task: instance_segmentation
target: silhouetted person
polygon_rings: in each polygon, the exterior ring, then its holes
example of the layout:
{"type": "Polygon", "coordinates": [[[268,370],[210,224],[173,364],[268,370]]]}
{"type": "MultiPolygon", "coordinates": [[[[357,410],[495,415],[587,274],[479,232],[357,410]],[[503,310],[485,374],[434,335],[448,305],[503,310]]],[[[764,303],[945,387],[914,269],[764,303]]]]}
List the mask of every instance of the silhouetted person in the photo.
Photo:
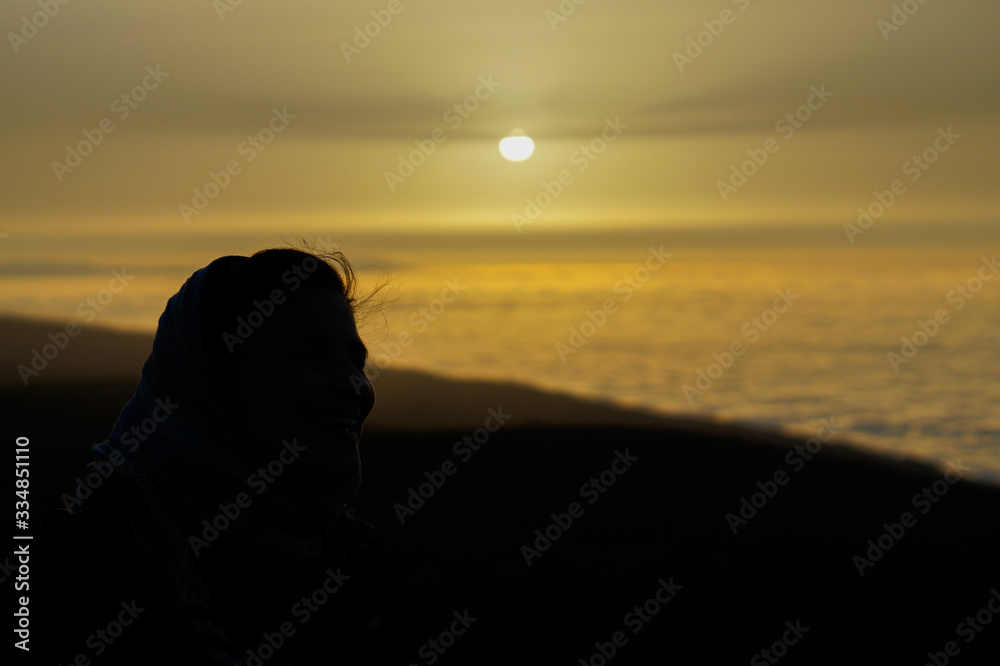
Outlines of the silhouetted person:
{"type": "Polygon", "coordinates": [[[378,584],[376,546],[368,525],[344,506],[359,490],[361,469],[358,445],[363,423],[374,405],[374,391],[363,371],[367,352],[356,330],[354,272],[340,253],[320,256],[294,249],[271,249],[249,257],[225,256],[193,274],[166,306],[134,397],[123,409],[107,441],[96,446],[89,480],[69,510],[50,513],[44,531],[45,580],[37,583],[56,596],[35,605],[43,614],[34,648],[48,664],[270,664],[396,664],[386,601],[378,584]]]}

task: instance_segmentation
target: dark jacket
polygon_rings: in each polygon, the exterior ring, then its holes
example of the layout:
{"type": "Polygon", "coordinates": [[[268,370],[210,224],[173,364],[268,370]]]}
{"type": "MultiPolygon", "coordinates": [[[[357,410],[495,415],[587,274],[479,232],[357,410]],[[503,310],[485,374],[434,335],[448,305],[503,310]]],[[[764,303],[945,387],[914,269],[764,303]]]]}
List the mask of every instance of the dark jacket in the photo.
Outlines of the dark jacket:
{"type": "Polygon", "coordinates": [[[33,543],[33,663],[56,665],[119,664],[212,664],[237,663],[243,666],[317,664],[398,664],[387,597],[379,582],[379,549],[368,525],[358,520],[344,525],[336,539],[327,539],[319,556],[311,560],[283,561],[249,554],[219,538],[194,559],[194,573],[207,589],[205,610],[179,604],[169,567],[135,537],[124,508],[135,497],[109,481],[72,513],[62,509],[47,514],[42,534],[33,543]]]}

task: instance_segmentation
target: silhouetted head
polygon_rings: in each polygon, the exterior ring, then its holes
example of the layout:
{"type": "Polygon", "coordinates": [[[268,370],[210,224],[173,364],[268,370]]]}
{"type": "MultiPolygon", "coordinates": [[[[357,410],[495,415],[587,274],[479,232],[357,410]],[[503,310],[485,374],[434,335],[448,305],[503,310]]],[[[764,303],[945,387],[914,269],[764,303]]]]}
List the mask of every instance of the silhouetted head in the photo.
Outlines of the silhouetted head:
{"type": "Polygon", "coordinates": [[[359,440],[363,423],[374,405],[374,390],[364,373],[367,351],[359,336],[354,316],[355,282],[352,267],[340,253],[319,256],[296,249],[268,249],[247,257],[227,257],[214,263],[206,279],[201,301],[202,333],[209,359],[232,408],[261,464],[276,458],[284,441],[295,439],[304,450],[303,457],[287,467],[288,483],[302,484],[303,491],[328,492],[331,482],[353,495],[360,480],[359,440]]]}
{"type": "Polygon", "coordinates": [[[270,249],[246,256],[225,256],[194,272],[167,302],[134,395],[123,408],[107,440],[95,446],[95,470],[113,467],[123,492],[139,494],[142,500],[129,499],[134,525],[157,524],[160,529],[136,531],[139,540],[171,565],[180,599],[185,598],[184,584],[191,588],[186,559],[199,556],[214,538],[205,535],[210,521],[230,549],[285,559],[314,559],[340,522],[354,520],[344,504],[356,495],[361,479],[359,440],[363,423],[374,405],[374,391],[364,372],[366,353],[355,323],[355,309],[367,301],[354,298],[354,272],[340,253],[314,253],[293,249],[270,249]],[[228,507],[221,523],[217,516],[222,507],[228,507]]]}

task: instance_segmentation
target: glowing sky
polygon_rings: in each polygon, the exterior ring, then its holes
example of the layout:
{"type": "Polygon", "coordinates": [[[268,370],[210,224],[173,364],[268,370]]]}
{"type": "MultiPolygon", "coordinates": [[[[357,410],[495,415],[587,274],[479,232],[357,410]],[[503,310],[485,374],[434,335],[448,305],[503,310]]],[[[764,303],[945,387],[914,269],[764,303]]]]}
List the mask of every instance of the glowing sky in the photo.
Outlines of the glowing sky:
{"type": "Polygon", "coordinates": [[[501,2],[406,0],[360,3],[179,0],[157,3],[71,1],[47,18],[37,1],[7,0],[0,8],[3,29],[2,230],[76,227],[120,232],[138,228],[218,232],[288,223],[414,229],[457,227],[515,231],[514,215],[533,217],[527,230],[585,226],[783,221],[828,225],[835,233],[899,179],[903,186],[880,223],[988,221],[998,210],[997,174],[1000,43],[995,34],[1000,8],[994,0],[801,2],[745,0],[712,2],[505,0],[501,2]],[[535,154],[522,164],[504,161],[495,147],[515,127],[535,139],[535,154]],[[935,163],[906,172],[906,162],[930,149],[946,129],[959,137],[929,153],[935,163]],[[69,172],[65,147],[100,140],[69,172]],[[757,156],[743,185],[731,169],[757,156]],[[200,201],[193,191],[206,189],[216,197],[200,201]],[[197,215],[182,209],[208,203],[197,215]]]}

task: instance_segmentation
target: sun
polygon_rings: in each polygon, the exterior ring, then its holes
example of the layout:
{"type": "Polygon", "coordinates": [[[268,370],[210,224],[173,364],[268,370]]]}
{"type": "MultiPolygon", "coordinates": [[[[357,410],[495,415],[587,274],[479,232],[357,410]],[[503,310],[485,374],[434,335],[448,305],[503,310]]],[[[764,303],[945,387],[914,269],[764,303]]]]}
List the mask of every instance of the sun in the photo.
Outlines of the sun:
{"type": "Polygon", "coordinates": [[[532,139],[524,135],[523,131],[519,129],[514,129],[510,135],[500,140],[499,145],[499,150],[502,156],[506,159],[513,162],[520,162],[529,158],[532,154],[534,150],[534,143],[532,139]]]}

